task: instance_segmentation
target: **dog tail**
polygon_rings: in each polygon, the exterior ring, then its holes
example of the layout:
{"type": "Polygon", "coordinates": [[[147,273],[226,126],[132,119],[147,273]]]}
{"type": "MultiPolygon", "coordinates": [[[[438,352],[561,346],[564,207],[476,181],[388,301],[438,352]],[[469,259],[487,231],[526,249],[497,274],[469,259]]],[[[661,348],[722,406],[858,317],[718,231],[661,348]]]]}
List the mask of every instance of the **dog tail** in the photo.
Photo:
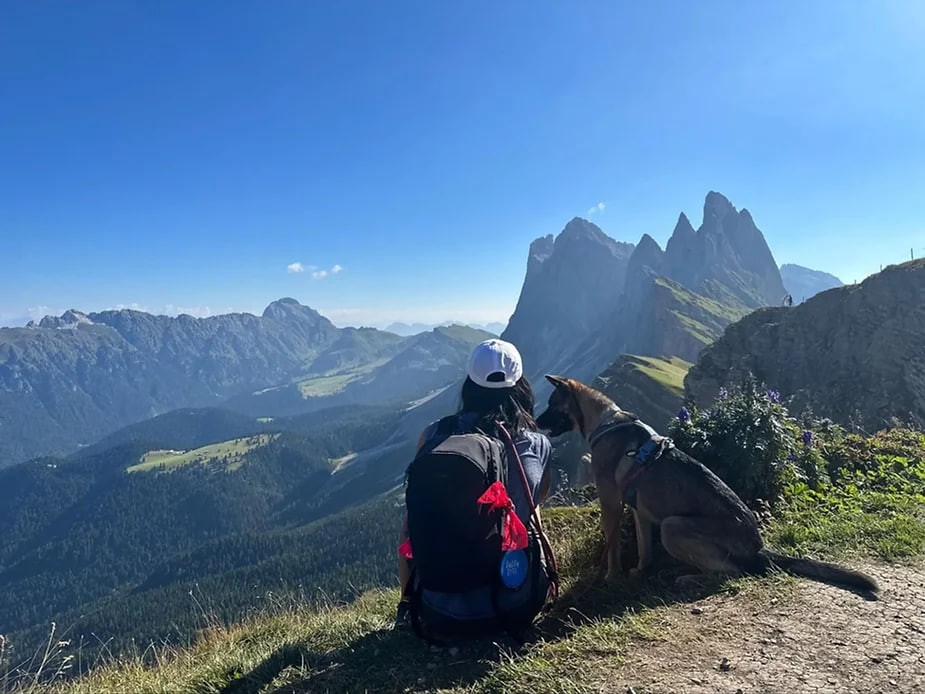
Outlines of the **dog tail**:
{"type": "Polygon", "coordinates": [[[765,570],[777,568],[791,574],[835,585],[846,587],[864,593],[875,595],[879,592],[879,586],[873,578],[861,572],[832,563],[811,559],[793,557],[762,549],[759,553],[760,558],[766,562],[765,570]]]}

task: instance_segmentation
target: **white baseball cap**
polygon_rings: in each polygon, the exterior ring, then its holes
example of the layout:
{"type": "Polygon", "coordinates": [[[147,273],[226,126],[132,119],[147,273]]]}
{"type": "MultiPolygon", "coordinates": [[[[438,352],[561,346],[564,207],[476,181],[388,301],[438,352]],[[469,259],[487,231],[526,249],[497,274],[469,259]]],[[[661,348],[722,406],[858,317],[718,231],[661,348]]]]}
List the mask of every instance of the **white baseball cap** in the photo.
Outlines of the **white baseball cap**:
{"type": "Polygon", "coordinates": [[[477,345],[473,350],[470,356],[467,369],[468,376],[473,382],[482,387],[496,389],[513,387],[523,374],[523,367],[521,355],[513,344],[499,339],[490,339],[477,345]]]}

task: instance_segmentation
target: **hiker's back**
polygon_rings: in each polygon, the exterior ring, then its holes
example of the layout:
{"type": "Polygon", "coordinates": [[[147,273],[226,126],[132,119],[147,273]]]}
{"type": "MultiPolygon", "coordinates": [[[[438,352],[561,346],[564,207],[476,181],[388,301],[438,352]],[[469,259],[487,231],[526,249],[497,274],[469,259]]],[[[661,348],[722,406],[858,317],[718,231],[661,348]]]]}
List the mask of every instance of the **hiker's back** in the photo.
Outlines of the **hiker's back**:
{"type": "Polygon", "coordinates": [[[504,441],[474,430],[478,417],[464,414],[445,418],[426,429],[421,449],[409,468],[406,498],[410,544],[413,549],[414,575],[409,588],[420,624],[435,638],[477,634],[502,628],[515,632],[528,626],[546,602],[550,584],[551,556],[531,515],[534,499],[538,498],[551,451],[548,439],[537,432],[523,431],[504,441]],[[502,577],[502,558],[510,571],[502,577]],[[512,575],[522,569],[523,576],[512,575]]]}

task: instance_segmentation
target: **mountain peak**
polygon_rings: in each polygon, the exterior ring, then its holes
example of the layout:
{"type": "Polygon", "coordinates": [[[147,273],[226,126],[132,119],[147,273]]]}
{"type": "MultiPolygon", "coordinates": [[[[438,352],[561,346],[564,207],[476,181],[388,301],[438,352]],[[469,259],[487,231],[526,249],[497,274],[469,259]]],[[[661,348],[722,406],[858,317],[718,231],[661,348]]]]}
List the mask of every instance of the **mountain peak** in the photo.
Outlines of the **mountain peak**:
{"type": "Polygon", "coordinates": [[[598,226],[583,218],[579,217],[575,217],[567,223],[567,224],[556,240],[558,242],[572,241],[579,239],[588,239],[595,240],[610,239],[598,226]]]}
{"type": "Polygon", "coordinates": [[[672,234],[672,238],[676,235],[683,236],[694,236],[695,231],[689,219],[685,213],[681,211],[672,234]]]}
{"type": "Polygon", "coordinates": [[[710,220],[722,221],[726,216],[738,213],[732,203],[722,194],[711,190],[707,195],[704,204],[703,221],[705,226],[710,220]]]}
{"type": "Polygon", "coordinates": [[[795,303],[801,303],[821,292],[830,289],[843,286],[843,282],[838,278],[828,273],[793,264],[783,264],[780,268],[781,277],[787,292],[792,298],[795,303]]]}
{"type": "Polygon", "coordinates": [[[644,233],[636,247],[635,253],[642,253],[649,254],[656,250],[660,252],[661,248],[657,242],[648,234],[644,233]]]}
{"type": "MultiPolygon", "coordinates": [[[[61,316],[44,316],[38,324],[39,328],[74,328],[81,324],[88,325],[93,324],[93,320],[86,314],[75,309],[66,310],[61,316]]],[[[34,322],[30,322],[30,326],[35,326],[34,322]]]]}
{"type": "Polygon", "coordinates": [[[284,297],[269,304],[262,314],[262,318],[279,319],[284,319],[299,315],[321,318],[320,314],[310,307],[303,305],[295,299],[290,297],[284,297]]]}
{"type": "Polygon", "coordinates": [[[530,244],[529,251],[528,262],[541,264],[551,256],[554,248],[554,237],[551,233],[547,235],[536,239],[530,244]]]}

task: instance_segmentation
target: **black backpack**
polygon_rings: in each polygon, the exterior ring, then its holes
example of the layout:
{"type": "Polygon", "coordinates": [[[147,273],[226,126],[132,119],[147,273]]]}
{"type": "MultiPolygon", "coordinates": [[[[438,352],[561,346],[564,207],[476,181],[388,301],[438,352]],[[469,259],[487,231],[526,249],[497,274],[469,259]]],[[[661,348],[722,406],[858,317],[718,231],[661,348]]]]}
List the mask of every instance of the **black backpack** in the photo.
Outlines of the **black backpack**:
{"type": "MultiPolygon", "coordinates": [[[[554,558],[532,508],[527,537],[528,575],[530,598],[523,606],[511,611],[502,611],[500,595],[507,589],[501,581],[502,539],[506,510],[499,508],[490,510],[478,501],[494,483],[499,482],[507,487],[508,455],[517,455],[512,442],[504,442],[481,432],[455,433],[456,422],[454,417],[439,421],[435,438],[423,447],[408,467],[405,496],[413,570],[404,596],[409,600],[412,625],[418,635],[433,641],[455,636],[473,635],[501,627],[516,636],[529,625],[544,606],[555,580],[554,558]],[[460,593],[482,587],[491,588],[495,618],[488,620],[461,620],[430,610],[421,602],[421,591],[428,590],[444,593],[460,593]]],[[[523,484],[530,499],[529,487],[524,474],[521,479],[511,480],[511,484],[523,484]]],[[[519,457],[513,463],[520,465],[519,457]]]]}

